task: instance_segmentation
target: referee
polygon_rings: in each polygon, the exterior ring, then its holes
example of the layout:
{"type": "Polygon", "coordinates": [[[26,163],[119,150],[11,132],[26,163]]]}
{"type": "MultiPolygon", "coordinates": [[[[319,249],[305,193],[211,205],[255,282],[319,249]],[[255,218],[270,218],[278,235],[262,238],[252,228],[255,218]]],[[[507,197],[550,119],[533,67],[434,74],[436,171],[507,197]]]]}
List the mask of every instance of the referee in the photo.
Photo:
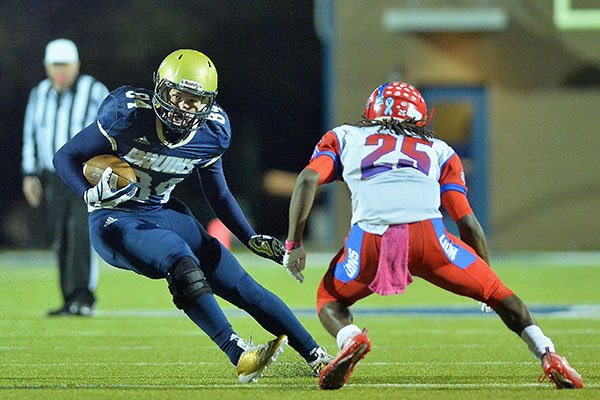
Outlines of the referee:
{"type": "Polygon", "coordinates": [[[36,208],[42,205],[53,233],[54,248],[57,252],[60,275],[60,284],[64,302],[59,308],[47,312],[49,316],[76,315],[91,316],[95,309],[95,292],[98,275],[98,260],[90,245],[86,207],[82,199],[77,197],[64,183],[54,170],[52,160],[55,152],[79,131],[95,121],[98,107],[109,92],[102,83],[88,75],[79,75],[80,62],[77,47],[72,41],[65,39],[56,39],[47,44],[44,61],[47,77],[31,91],[25,112],[22,155],[23,191],[29,205],[36,208]]]}

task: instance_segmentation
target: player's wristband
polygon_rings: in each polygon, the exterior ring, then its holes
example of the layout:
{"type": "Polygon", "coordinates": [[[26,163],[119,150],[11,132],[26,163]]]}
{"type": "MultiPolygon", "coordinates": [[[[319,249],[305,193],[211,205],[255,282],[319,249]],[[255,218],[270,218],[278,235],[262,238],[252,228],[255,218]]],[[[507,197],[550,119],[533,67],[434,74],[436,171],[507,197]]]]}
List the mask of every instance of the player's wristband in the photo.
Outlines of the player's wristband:
{"type": "Polygon", "coordinates": [[[302,246],[302,242],[289,241],[287,240],[286,239],[285,244],[286,251],[290,251],[294,249],[298,248],[302,246]]]}

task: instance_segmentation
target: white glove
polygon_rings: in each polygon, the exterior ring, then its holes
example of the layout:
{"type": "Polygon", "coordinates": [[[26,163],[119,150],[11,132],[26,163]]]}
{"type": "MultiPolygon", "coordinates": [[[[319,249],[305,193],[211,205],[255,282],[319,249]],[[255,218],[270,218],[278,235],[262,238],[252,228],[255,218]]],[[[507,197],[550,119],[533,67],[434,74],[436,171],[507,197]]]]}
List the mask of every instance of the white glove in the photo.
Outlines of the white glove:
{"type": "Polygon", "coordinates": [[[295,278],[299,283],[303,283],[304,279],[302,272],[305,267],[306,253],[301,243],[297,248],[292,245],[290,247],[290,243],[295,243],[286,241],[286,251],[283,258],[283,265],[291,276],[295,278]]]}
{"type": "Polygon", "coordinates": [[[490,313],[494,311],[490,306],[485,303],[481,302],[479,302],[480,308],[481,311],[485,313],[490,313]]]}
{"type": "Polygon", "coordinates": [[[136,194],[138,187],[133,183],[120,189],[115,189],[111,188],[110,183],[112,172],[112,168],[108,167],[104,171],[98,183],[93,187],[87,190],[84,194],[84,199],[89,206],[96,207],[113,207],[123,202],[131,199],[136,194]]]}

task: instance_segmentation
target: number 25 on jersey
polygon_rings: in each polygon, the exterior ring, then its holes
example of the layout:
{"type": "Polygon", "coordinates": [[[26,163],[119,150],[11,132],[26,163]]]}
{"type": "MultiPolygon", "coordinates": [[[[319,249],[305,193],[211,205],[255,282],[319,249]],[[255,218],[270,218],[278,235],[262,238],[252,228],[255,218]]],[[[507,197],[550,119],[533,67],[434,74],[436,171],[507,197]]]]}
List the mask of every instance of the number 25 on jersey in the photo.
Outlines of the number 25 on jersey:
{"type": "Polygon", "coordinates": [[[397,168],[415,168],[428,176],[429,173],[431,161],[426,151],[417,148],[418,145],[431,147],[432,143],[428,141],[407,136],[401,137],[402,144],[400,149],[397,149],[399,138],[388,134],[375,134],[367,137],[365,141],[365,147],[375,147],[361,162],[361,179],[365,180],[384,172],[397,168]],[[381,158],[390,153],[394,162],[390,162],[390,156],[386,157],[387,161],[382,161],[381,158]],[[396,152],[396,157],[393,156],[396,152]]]}

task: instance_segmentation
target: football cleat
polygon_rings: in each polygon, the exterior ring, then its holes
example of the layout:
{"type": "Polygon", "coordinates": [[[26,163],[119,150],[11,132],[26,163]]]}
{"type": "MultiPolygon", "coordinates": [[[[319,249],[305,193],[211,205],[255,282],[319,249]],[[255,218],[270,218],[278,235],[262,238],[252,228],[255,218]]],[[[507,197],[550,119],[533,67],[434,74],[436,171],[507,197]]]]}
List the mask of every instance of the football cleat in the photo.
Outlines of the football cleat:
{"type": "Polygon", "coordinates": [[[333,360],[333,357],[327,353],[326,349],[322,347],[318,347],[311,352],[311,356],[315,358],[311,361],[308,364],[312,371],[315,377],[319,377],[324,368],[333,360]]]}
{"type": "Polygon", "coordinates": [[[288,341],[286,335],[282,335],[277,338],[262,345],[254,346],[250,347],[243,352],[236,367],[237,374],[239,379],[242,383],[255,382],[261,377],[263,372],[283,351],[284,347],[288,341]]]}
{"type": "Polygon", "coordinates": [[[542,367],[544,372],[538,379],[539,382],[543,382],[547,378],[556,385],[557,389],[572,389],[583,388],[584,386],[583,380],[580,374],[573,368],[572,368],[564,357],[550,351],[547,347],[546,352],[542,358],[542,367]]]}
{"type": "Polygon", "coordinates": [[[90,317],[94,315],[95,311],[95,305],[93,304],[82,303],[75,301],[64,304],[62,307],[47,311],[47,316],[51,317],[64,316],[77,316],[90,317]]]}
{"type": "Polygon", "coordinates": [[[366,335],[366,328],[363,332],[353,337],[336,356],[322,371],[320,375],[319,385],[321,389],[328,390],[340,389],[347,381],[357,363],[370,351],[371,345],[370,341],[366,335]]]}

